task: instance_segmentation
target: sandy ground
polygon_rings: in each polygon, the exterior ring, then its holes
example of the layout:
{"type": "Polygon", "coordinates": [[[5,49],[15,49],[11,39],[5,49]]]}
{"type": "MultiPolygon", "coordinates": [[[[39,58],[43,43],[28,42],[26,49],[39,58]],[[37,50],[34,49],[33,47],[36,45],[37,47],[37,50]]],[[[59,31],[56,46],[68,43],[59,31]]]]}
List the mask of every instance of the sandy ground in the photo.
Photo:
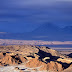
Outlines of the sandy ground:
{"type": "Polygon", "coordinates": [[[37,68],[29,68],[24,66],[26,65],[22,64],[20,65],[16,65],[3,67],[4,66],[0,66],[0,72],[20,72],[20,70],[15,70],[15,67],[20,67],[18,68],[22,70],[22,72],[46,72],[44,71],[35,71],[32,69],[39,69],[37,68]]]}

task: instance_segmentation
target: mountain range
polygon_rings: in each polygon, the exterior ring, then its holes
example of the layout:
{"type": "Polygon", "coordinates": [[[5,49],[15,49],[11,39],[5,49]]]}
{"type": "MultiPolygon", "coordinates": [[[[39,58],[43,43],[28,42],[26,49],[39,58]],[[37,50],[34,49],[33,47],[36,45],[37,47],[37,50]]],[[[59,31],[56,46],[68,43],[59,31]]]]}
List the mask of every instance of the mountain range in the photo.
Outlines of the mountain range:
{"type": "Polygon", "coordinates": [[[60,28],[57,26],[50,23],[46,24],[44,24],[39,27],[32,32],[37,33],[39,33],[46,34],[44,33],[48,34],[46,33],[51,34],[56,33],[60,31],[60,28]]]}
{"type": "Polygon", "coordinates": [[[47,23],[49,24],[44,24],[39,27],[32,32],[36,33],[40,33],[45,34],[43,33],[50,34],[69,34],[67,33],[72,34],[72,26],[65,26],[64,28],[60,28],[60,27],[53,24],[47,23]]]}
{"type": "Polygon", "coordinates": [[[0,39],[16,39],[29,40],[46,40],[53,41],[51,40],[56,41],[71,41],[72,39],[72,26],[67,26],[63,28],[61,28],[53,24],[49,23],[45,24],[44,24],[40,26],[33,31],[32,32],[20,33],[0,33],[0,39]]]}

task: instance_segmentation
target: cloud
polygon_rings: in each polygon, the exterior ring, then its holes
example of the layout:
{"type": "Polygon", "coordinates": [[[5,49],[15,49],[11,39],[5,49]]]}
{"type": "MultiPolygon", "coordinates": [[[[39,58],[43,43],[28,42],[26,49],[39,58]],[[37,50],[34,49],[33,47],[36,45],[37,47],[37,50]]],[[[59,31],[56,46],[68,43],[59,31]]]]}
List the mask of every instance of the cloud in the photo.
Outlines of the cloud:
{"type": "Polygon", "coordinates": [[[40,5],[38,6],[47,5],[51,5],[49,4],[54,2],[54,0],[0,0],[0,5],[1,7],[5,7],[12,8],[10,7],[18,8],[16,7],[21,8],[23,8],[29,6],[27,7],[31,6],[35,6],[40,5]]]}
{"type": "MultiPolygon", "coordinates": [[[[72,2],[71,2],[72,0],[0,0],[0,25],[3,21],[3,25],[5,22],[5,24],[9,23],[10,24],[23,24],[21,25],[28,24],[36,24],[34,25],[42,24],[47,22],[51,22],[55,24],[66,25],[70,25],[68,24],[72,25],[72,2]]],[[[24,28],[26,28],[25,26],[24,28]]]]}
{"type": "Polygon", "coordinates": [[[15,18],[0,18],[0,22],[16,22],[17,19],[15,18]]]}
{"type": "Polygon", "coordinates": [[[0,0],[0,3],[3,7],[7,7],[5,6],[10,7],[15,7],[13,8],[18,7],[24,7],[29,6],[27,7],[32,6],[44,6],[55,5],[59,2],[64,2],[62,1],[67,2],[71,2],[72,0],[0,0]]]}

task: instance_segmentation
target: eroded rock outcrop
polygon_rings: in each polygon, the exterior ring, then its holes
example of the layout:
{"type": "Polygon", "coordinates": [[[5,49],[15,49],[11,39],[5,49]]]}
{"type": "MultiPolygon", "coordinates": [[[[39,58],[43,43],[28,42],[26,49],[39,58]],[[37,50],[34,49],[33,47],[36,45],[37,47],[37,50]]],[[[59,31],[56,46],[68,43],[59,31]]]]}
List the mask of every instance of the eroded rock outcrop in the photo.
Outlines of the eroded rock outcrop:
{"type": "Polygon", "coordinates": [[[26,65],[26,66],[31,68],[40,67],[39,70],[41,71],[45,70],[43,71],[50,71],[57,72],[61,72],[63,69],[61,64],[56,62],[52,61],[51,62],[46,64],[46,63],[43,62],[38,60],[39,59],[31,59],[26,65]]]}
{"type": "Polygon", "coordinates": [[[14,65],[23,63],[24,64],[25,63],[27,67],[37,69],[39,71],[43,71],[44,69],[44,72],[46,71],[57,72],[65,71],[66,69],[69,70],[72,66],[72,58],[69,58],[65,55],[60,54],[58,51],[50,49],[50,48],[43,46],[39,46],[25,45],[11,45],[7,46],[1,46],[0,49],[1,50],[0,55],[0,66],[14,65]]]}
{"type": "Polygon", "coordinates": [[[6,65],[12,65],[19,64],[27,61],[26,60],[24,57],[16,55],[14,56],[12,56],[6,53],[0,53],[0,65],[3,65],[1,66],[6,65]]]}

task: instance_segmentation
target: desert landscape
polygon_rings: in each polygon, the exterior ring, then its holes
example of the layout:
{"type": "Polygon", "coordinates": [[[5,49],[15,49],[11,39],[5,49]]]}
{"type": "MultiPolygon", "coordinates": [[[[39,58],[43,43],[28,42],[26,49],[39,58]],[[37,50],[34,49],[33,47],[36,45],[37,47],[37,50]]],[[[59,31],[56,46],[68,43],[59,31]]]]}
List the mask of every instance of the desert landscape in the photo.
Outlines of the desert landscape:
{"type": "Polygon", "coordinates": [[[0,72],[72,72],[72,0],[0,0],[0,72]]]}
{"type": "Polygon", "coordinates": [[[72,72],[72,54],[64,54],[58,53],[60,52],[55,50],[48,48],[50,47],[42,46],[27,45],[8,45],[6,46],[0,46],[0,72],[72,72]]]}
{"type": "Polygon", "coordinates": [[[70,45],[68,46],[72,45],[72,41],[51,41],[39,40],[22,40],[10,39],[0,39],[0,45],[70,45]]]}

